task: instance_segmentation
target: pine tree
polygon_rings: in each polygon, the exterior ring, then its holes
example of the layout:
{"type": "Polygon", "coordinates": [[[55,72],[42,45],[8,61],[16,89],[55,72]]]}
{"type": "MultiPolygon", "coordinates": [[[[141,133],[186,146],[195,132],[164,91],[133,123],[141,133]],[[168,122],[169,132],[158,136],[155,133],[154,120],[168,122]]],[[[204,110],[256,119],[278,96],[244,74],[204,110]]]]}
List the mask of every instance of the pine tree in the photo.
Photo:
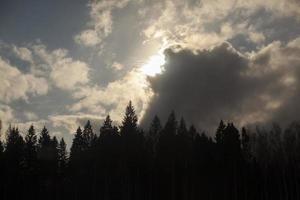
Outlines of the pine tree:
{"type": "Polygon", "coordinates": [[[127,107],[126,108],[125,115],[123,119],[122,124],[120,128],[121,132],[121,135],[126,136],[124,135],[128,135],[137,134],[137,123],[138,119],[131,101],[130,101],[127,107]]]}
{"type": "Polygon", "coordinates": [[[149,136],[147,140],[147,145],[149,150],[150,156],[152,153],[152,155],[157,152],[157,146],[159,138],[161,134],[162,128],[160,120],[157,115],[155,115],[151,123],[149,130],[149,136]]]}
{"type": "Polygon", "coordinates": [[[51,140],[51,151],[53,162],[55,162],[55,167],[58,167],[59,155],[59,146],[58,146],[59,144],[57,139],[55,135],[51,140]]]}
{"type": "Polygon", "coordinates": [[[40,134],[40,136],[38,140],[39,149],[40,148],[44,148],[42,147],[50,146],[51,142],[51,138],[48,131],[46,127],[44,126],[40,134]]]}
{"type": "Polygon", "coordinates": [[[237,156],[240,154],[241,148],[241,144],[239,132],[237,128],[232,124],[234,123],[229,123],[224,130],[223,135],[223,142],[225,149],[227,153],[233,155],[233,156],[237,156]]]}
{"type": "Polygon", "coordinates": [[[194,125],[191,125],[188,131],[188,133],[189,137],[194,138],[195,138],[197,134],[198,134],[196,129],[194,125]]]}
{"type": "Polygon", "coordinates": [[[67,163],[67,159],[68,159],[67,157],[66,144],[63,138],[61,138],[61,139],[58,146],[58,162],[59,172],[60,174],[64,174],[64,173],[66,169],[67,163]]]}
{"type": "Polygon", "coordinates": [[[7,139],[5,152],[7,160],[8,167],[12,169],[17,169],[23,167],[24,155],[24,141],[22,137],[19,132],[18,128],[13,128],[9,127],[7,139]]]}
{"type": "Polygon", "coordinates": [[[243,155],[245,159],[245,160],[250,161],[251,157],[250,141],[250,138],[245,128],[243,126],[242,130],[241,139],[241,143],[243,155]]]}
{"type": "Polygon", "coordinates": [[[161,123],[160,120],[157,115],[155,115],[150,126],[149,131],[149,136],[154,139],[154,138],[158,138],[160,133],[162,129],[161,123]]]}
{"type": "Polygon", "coordinates": [[[185,136],[186,138],[187,134],[187,131],[188,133],[186,126],[185,120],[182,118],[181,117],[180,123],[178,129],[178,135],[181,136],[185,136]]]}
{"type": "Polygon", "coordinates": [[[84,140],[82,131],[80,127],[81,126],[79,126],[74,137],[70,151],[70,163],[74,162],[74,161],[78,160],[84,150],[84,140]]]}
{"type": "Polygon", "coordinates": [[[88,120],[85,126],[84,127],[82,137],[83,135],[84,148],[88,149],[92,147],[95,143],[97,138],[93,131],[92,126],[89,120],[88,120]]]}
{"type": "Polygon", "coordinates": [[[106,119],[105,119],[101,128],[100,129],[100,137],[104,137],[112,133],[113,128],[112,125],[112,120],[111,120],[109,115],[107,115],[106,119]]]}
{"type": "Polygon", "coordinates": [[[58,143],[56,137],[51,138],[48,131],[45,125],[41,132],[38,141],[38,157],[40,165],[41,173],[45,176],[45,180],[55,178],[55,177],[57,170],[58,160],[57,145],[58,143]]]}
{"type": "Polygon", "coordinates": [[[176,118],[175,113],[176,112],[172,111],[168,118],[168,119],[163,130],[164,134],[171,135],[176,135],[177,131],[177,122],[176,118]]]}
{"type": "Polygon", "coordinates": [[[35,130],[33,125],[31,125],[25,137],[25,161],[26,167],[27,167],[29,171],[33,172],[35,169],[37,162],[37,137],[35,133],[35,130]]]}
{"type": "Polygon", "coordinates": [[[6,147],[5,152],[5,172],[4,176],[6,177],[5,183],[6,191],[11,199],[20,199],[21,197],[20,193],[18,192],[22,189],[22,185],[21,182],[24,177],[24,141],[22,137],[19,132],[18,128],[12,128],[10,127],[8,131],[6,147]]]}
{"type": "Polygon", "coordinates": [[[0,160],[2,158],[4,150],[4,146],[2,141],[0,139],[0,160]]]}
{"type": "Polygon", "coordinates": [[[215,137],[215,140],[217,144],[221,144],[223,143],[224,135],[224,131],[226,127],[223,121],[224,120],[221,120],[217,129],[215,137]]]}

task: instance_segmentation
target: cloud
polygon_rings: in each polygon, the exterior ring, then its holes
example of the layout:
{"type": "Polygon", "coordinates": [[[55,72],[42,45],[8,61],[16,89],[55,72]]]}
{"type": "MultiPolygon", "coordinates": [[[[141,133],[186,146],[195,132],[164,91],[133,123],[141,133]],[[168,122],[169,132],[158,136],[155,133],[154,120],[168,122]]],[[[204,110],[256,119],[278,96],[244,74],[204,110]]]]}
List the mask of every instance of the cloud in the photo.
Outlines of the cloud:
{"type": "Polygon", "coordinates": [[[109,35],[112,31],[113,21],[112,16],[112,12],[113,10],[118,8],[119,9],[125,7],[129,1],[130,0],[105,0],[101,1],[91,1],[88,5],[90,9],[90,20],[88,24],[89,28],[82,31],[74,37],[75,42],[84,46],[90,47],[95,46],[101,43],[103,39],[109,35]]]}
{"type": "Polygon", "coordinates": [[[38,118],[37,114],[33,113],[35,112],[25,111],[24,114],[24,118],[25,116],[26,120],[31,120],[29,121],[35,120],[39,119],[38,118]]]}
{"type": "Polygon", "coordinates": [[[0,103],[0,122],[1,120],[0,125],[0,139],[4,139],[5,138],[4,134],[6,131],[8,126],[8,122],[9,124],[14,118],[13,110],[10,106],[6,105],[4,105],[0,103]]]}
{"type": "Polygon", "coordinates": [[[89,47],[94,46],[100,43],[101,41],[101,40],[98,35],[98,34],[95,30],[89,29],[87,30],[85,30],[80,33],[80,34],[75,36],[75,41],[80,44],[82,44],[89,47]]]}
{"type": "Polygon", "coordinates": [[[20,98],[26,100],[28,99],[28,95],[43,95],[47,94],[48,90],[48,86],[47,81],[46,79],[41,77],[37,77],[31,74],[27,74],[23,73],[14,66],[13,66],[7,61],[0,57],[0,72],[1,70],[0,79],[0,101],[6,102],[6,103],[20,98]]]}
{"type": "Polygon", "coordinates": [[[35,54],[41,62],[37,66],[33,66],[45,72],[45,76],[49,76],[50,81],[57,87],[64,90],[74,90],[75,86],[85,84],[89,82],[89,72],[90,68],[88,64],[82,61],[76,60],[68,56],[68,51],[65,49],[56,49],[52,51],[48,51],[45,45],[41,44],[37,44],[32,46],[35,54]]]}
{"type": "Polygon", "coordinates": [[[87,64],[83,62],[79,61],[75,61],[71,58],[63,58],[63,59],[56,61],[52,67],[52,72],[51,70],[50,76],[53,82],[58,88],[70,90],[74,89],[75,86],[79,84],[84,84],[88,83],[89,79],[88,76],[89,68],[87,64]]]}
{"type": "Polygon", "coordinates": [[[111,66],[114,70],[118,71],[123,69],[124,67],[125,66],[118,62],[113,62],[112,66],[111,66]]]}
{"type": "Polygon", "coordinates": [[[87,120],[90,120],[94,129],[94,131],[98,131],[102,122],[105,118],[100,117],[95,115],[83,114],[69,115],[65,114],[67,115],[53,115],[49,116],[49,119],[53,126],[57,128],[58,127],[62,127],[68,130],[71,134],[75,133],[78,127],[79,126],[84,127],[85,123],[86,125],[87,120]]]}
{"type": "MultiPolygon", "coordinates": [[[[144,19],[145,27],[143,31],[146,40],[155,40],[159,39],[168,41],[170,45],[180,44],[189,48],[205,48],[221,44],[223,41],[227,41],[235,38],[240,35],[244,36],[247,40],[255,45],[260,46],[265,43],[267,33],[270,35],[270,24],[281,19],[290,18],[295,19],[299,24],[300,20],[300,4],[293,0],[288,1],[282,0],[268,0],[264,1],[256,0],[251,1],[237,0],[222,0],[182,1],[176,0],[170,1],[153,1],[153,3],[141,8],[139,11],[141,18],[144,19]],[[262,20],[265,14],[269,20],[262,20]]],[[[278,27],[273,27],[273,32],[278,27]]]]}
{"type": "Polygon", "coordinates": [[[97,114],[103,117],[109,113],[114,120],[121,121],[124,113],[124,110],[130,100],[132,100],[134,105],[135,105],[136,111],[139,116],[143,115],[149,100],[152,94],[150,89],[146,80],[146,76],[140,73],[137,69],[133,69],[133,70],[129,72],[122,78],[118,80],[111,82],[104,88],[97,86],[87,87],[83,87],[74,93],[74,98],[79,100],[77,102],[69,107],[69,111],[76,112],[85,111],[89,113],[97,114]]]}
{"type": "Polygon", "coordinates": [[[199,50],[197,51],[185,48],[173,50],[172,48],[167,49],[165,53],[167,60],[164,73],[149,80],[154,94],[142,122],[143,126],[148,125],[153,116],[157,114],[165,120],[168,114],[173,110],[177,111],[178,116],[183,116],[190,122],[201,128],[206,128],[210,129],[215,127],[220,119],[232,121],[236,122],[240,126],[248,124],[269,122],[275,120],[284,123],[299,119],[300,106],[298,104],[300,97],[300,88],[298,82],[300,78],[300,61],[298,57],[300,50],[299,38],[285,45],[278,42],[274,42],[258,51],[246,54],[237,51],[228,43],[224,43],[211,49],[199,50]]]}
{"type": "Polygon", "coordinates": [[[18,57],[22,60],[32,63],[33,61],[31,49],[30,51],[29,49],[25,47],[21,47],[13,46],[13,50],[18,57]]]}

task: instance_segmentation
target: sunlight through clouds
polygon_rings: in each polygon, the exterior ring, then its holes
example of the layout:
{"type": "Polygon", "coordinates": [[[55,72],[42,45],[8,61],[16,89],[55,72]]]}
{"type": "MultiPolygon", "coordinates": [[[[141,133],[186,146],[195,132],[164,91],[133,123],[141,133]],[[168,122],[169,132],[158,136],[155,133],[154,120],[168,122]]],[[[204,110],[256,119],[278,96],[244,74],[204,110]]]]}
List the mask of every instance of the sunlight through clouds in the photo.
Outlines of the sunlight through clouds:
{"type": "Polygon", "coordinates": [[[151,56],[149,60],[143,65],[142,66],[140,69],[143,74],[150,76],[154,76],[158,74],[162,73],[163,69],[162,67],[165,63],[165,58],[163,54],[158,54],[151,56]]]}

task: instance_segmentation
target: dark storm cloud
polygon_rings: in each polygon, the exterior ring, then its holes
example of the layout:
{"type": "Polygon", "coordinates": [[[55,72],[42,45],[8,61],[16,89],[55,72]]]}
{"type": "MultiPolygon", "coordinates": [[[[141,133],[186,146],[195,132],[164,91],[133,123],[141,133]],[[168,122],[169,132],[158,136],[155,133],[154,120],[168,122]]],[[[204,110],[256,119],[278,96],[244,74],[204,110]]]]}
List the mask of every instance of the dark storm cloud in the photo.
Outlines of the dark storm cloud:
{"type": "Polygon", "coordinates": [[[293,68],[294,72],[298,66],[299,69],[299,61],[295,60],[295,56],[299,50],[299,44],[295,40],[284,47],[278,42],[273,43],[260,51],[251,55],[243,55],[234,49],[229,43],[225,43],[210,50],[194,51],[187,49],[174,50],[171,48],[165,51],[166,58],[165,71],[162,75],[149,79],[154,95],[142,123],[147,126],[154,115],[158,114],[164,121],[171,110],[175,110],[178,116],[182,116],[188,121],[196,125],[197,127],[210,129],[216,126],[220,119],[234,121],[240,125],[263,122],[280,119],[283,114],[286,120],[292,120],[296,119],[297,115],[284,115],[288,111],[282,112],[285,108],[300,110],[299,106],[294,107],[300,96],[300,92],[296,82],[300,74],[291,73],[293,68]]]}

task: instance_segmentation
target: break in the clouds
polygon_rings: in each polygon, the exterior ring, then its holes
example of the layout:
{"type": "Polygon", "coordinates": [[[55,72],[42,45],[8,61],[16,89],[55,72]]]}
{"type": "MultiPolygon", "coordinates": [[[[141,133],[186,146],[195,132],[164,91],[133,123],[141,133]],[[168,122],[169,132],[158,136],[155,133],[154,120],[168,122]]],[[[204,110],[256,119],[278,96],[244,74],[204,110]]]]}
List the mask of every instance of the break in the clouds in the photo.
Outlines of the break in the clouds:
{"type": "Polygon", "coordinates": [[[300,3],[295,0],[168,0],[158,1],[136,0],[98,0],[69,2],[68,0],[38,1],[21,2],[12,0],[0,2],[0,116],[3,126],[12,123],[25,128],[30,122],[40,126],[47,125],[54,134],[68,137],[78,125],[83,125],[86,119],[92,119],[96,128],[108,113],[117,124],[121,119],[125,107],[129,100],[133,101],[142,124],[146,125],[155,113],[165,118],[172,109],[189,121],[202,128],[214,126],[221,119],[235,121],[241,125],[274,121],[284,122],[298,119],[299,106],[297,106],[300,96],[298,84],[299,80],[299,69],[300,3]]]}

